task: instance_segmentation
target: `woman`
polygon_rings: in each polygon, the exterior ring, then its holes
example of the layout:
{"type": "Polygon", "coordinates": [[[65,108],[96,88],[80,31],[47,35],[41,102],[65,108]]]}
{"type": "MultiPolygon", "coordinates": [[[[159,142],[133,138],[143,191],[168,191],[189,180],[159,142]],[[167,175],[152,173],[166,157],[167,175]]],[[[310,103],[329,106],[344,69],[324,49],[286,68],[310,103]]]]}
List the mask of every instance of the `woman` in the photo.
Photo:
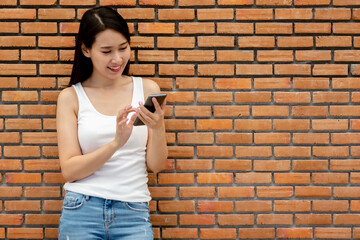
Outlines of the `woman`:
{"type": "Polygon", "coordinates": [[[59,239],[89,240],[98,239],[153,239],[152,227],[149,218],[148,203],[151,199],[147,184],[147,167],[155,173],[163,169],[167,156],[164,120],[165,102],[160,106],[156,99],[152,99],[156,109],[154,113],[149,112],[142,104],[148,95],[160,93],[160,87],[151,80],[128,76],[130,52],[130,36],[126,21],[114,10],[109,7],[97,7],[87,11],[82,18],[76,43],[74,64],[69,87],[63,90],[58,97],[57,116],[57,126],[59,157],[63,177],[67,182],[64,186],[66,193],[63,204],[59,228],[59,239]],[[132,126],[137,116],[146,125],[140,126],[132,126]]]}

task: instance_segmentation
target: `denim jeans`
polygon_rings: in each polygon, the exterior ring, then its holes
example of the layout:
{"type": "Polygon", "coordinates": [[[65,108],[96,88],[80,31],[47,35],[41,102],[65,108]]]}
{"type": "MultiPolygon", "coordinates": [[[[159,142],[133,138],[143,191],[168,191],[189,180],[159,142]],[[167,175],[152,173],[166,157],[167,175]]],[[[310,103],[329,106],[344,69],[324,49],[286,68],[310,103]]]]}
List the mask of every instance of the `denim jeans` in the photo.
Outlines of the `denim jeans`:
{"type": "Polygon", "coordinates": [[[152,226],[149,217],[149,208],[147,202],[126,202],[104,199],[85,195],[69,191],[67,191],[63,203],[62,211],[59,228],[59,240],[138,240],[153,240],[153,235],[152,226]]]}

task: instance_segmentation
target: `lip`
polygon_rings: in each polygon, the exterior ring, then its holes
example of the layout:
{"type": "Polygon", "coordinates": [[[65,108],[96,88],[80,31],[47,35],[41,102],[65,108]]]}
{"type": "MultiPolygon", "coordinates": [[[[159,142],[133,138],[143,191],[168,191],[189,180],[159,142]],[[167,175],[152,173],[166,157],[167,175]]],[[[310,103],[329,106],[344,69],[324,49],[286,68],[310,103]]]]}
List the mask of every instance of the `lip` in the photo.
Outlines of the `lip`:
{"type": "Polygon", "coordinates": [[[120,71],[122,69],[121,66],[118,66],[114,67],[107,67],[110,71],[115,72],[115,73],[120,71]]]}

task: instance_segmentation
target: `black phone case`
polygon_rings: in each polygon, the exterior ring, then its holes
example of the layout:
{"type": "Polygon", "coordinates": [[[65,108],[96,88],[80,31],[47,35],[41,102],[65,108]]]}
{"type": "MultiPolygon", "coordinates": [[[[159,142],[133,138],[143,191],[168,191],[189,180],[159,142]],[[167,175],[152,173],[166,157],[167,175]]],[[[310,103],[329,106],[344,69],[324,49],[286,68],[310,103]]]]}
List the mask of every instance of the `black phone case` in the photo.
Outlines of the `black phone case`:
{"type": "MultiPolygon", "coordinates": [[[[167,95],[167,94],[163,93],[165,94],[155,94],[149,95],[144,105],[150,112],[155,112],[155,107],[152,101],[152,98],[155,97],[160,105],[162,104],[165,99],[167,95]]],[[[133,125],[136,126],[144,125],[144,123],[137,117],[135,120],[133,125]]]]}

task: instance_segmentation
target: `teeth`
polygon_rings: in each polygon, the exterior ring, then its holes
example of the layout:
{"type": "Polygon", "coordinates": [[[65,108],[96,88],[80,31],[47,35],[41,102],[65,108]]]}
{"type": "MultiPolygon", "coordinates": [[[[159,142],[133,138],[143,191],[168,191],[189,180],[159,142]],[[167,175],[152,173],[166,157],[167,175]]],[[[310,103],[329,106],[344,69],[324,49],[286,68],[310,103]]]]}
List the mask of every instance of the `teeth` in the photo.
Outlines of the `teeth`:
{"type": "Polygon", "coordinates": [[[110,69],[115,70],[119,69],[121,67],[119,66],[117,67],[109,67],[110,69]]]}

